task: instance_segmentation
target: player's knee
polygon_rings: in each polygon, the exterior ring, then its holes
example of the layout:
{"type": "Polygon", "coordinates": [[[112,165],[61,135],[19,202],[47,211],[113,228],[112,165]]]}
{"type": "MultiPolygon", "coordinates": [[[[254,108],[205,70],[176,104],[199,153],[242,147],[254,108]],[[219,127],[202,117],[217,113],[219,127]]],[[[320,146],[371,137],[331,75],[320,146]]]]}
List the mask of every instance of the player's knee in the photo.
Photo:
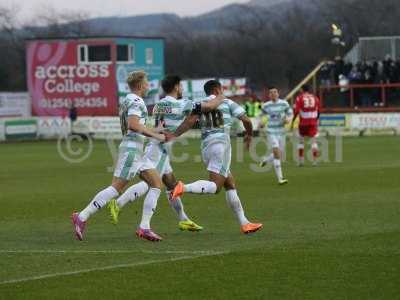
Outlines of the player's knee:
{"type": "Polygon", "coordinates": [[[127,181],[122,180],[118,178],[113,178],[113,180],[111,186],[120,194],[121,194],[125,187],[127,183],[127,181]]]}
{"type": "Polygon", "coordinates": [[[177,181],[176,180],[172,181],[171,180],[167,180],[163,178],[163,183],[168,190],[173,190],[177,184],[177,181]]]}
{"type": "Polygon", "coordinates": [[[273,155],[275,159],[279,159],[281,158],[281,154],[279,149],[278,148],[274,148],[273,151],[273,155]]]}
{"type": "Polygon", "coordinates": [[[232,190],[236,189],[235,185],[232,183],[225,183],[224,188],[225,186],[225,190],[232,190]]]}
{"type": "Polygon", "coordinates": [[[229,177],[225,180],[224,185],[225,190],[230,190],[235,189],[235,182],[233,178],[234,177],[229,176],[231,177],[229,177]]]}
{"type": "Polygon", "coordinates": [[[148,183],[149,187],[152,188],[160,189],[162,188],[162,184],[161,179],[157,176],[152,177],[151,179],[148,183]]]}
{"type": "Polygon", "coordinates": [[[221,191],[224,186],[224,182],[217,181],[213,181],[216,185],[216,190],[215,194],[217,194],[221,191]]]}
{"type": "Polygon", "coordinates": [[[156,182],[152,182],[150,185],[150,189],[151,188],[161,189],[162,187],[161,181],[154,181],[156,182]]]}
{"type": "Polygon", "coordinates": [[[165,187],[166,185],[167,190],[173,190],[177,184],[177,182],[172,183],[168,182],[169,183],[164,183],[165,187]]]}
{"type": "Polygon", "coordinates": [[[123,190],[123,188],[119,186],[110,185],[116,190],[116,192],[120,195],[121,195],[123,190]]]}

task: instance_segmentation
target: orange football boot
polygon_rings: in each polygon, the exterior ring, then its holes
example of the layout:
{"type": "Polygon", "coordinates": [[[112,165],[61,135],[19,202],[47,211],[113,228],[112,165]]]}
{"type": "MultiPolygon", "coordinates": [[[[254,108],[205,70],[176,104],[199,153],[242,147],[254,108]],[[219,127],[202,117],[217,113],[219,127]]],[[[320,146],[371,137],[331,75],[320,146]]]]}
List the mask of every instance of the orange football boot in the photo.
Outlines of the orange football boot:
{"type": "Polygon", "coordinates": [[[263,224],[259,223],[247,223],[249,224],[242,225],[241,228],[241,232],[245,234],[247,234],[255,232],[259,230],[263,227],[263,224]]]}

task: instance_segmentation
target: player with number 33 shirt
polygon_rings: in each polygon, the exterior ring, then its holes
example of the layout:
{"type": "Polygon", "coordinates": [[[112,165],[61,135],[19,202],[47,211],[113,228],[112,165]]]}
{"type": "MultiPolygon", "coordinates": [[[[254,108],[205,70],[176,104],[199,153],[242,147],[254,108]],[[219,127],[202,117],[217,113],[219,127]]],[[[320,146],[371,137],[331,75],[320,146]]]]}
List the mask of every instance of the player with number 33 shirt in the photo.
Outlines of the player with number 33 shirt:
{"type": "Polygon", "coordinates": [[[300,138],[298,146],[299,160],[299,164],[301,167],[304,163],[304,138],[308,137],[312,139],[312,149],[313,163],[315,166],[317,162],[318,152],[318,145],[316,141],[318,134],[318,126],[320,110],[320,101],[318,97],[309,92],[309,87],[305,84],[302,88],[301,92],[296,99],[294,107],[294,116],[293,121],[294,121],[298,114],[300,119],[299,126],[299,136],[300,138]]]}

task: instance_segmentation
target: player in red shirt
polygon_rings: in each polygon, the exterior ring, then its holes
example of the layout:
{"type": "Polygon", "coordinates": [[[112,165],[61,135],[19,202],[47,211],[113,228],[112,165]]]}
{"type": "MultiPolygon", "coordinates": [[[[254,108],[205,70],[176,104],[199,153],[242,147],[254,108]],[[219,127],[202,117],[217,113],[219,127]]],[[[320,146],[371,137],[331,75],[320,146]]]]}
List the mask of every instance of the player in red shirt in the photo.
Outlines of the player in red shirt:
{"type": "Polygon", "coordinates": [[[297,96],[294,107],[294,116],[292,122],[292,129],[295,120],[298,115],[300,119],[299,126],[299,136],[300,138],[298,146],[299,166],[304,165],[304,138],[309,136],[312,140],[311,149],[312,149],[313,165],[317,165],[317,158],[319,154],[318,145],[316,139],[318,135],[318,127],[320,111],[320,101],[318,97],[309,92],[309,86],[307,85],[302,86],[300,94],[297,96]]]}

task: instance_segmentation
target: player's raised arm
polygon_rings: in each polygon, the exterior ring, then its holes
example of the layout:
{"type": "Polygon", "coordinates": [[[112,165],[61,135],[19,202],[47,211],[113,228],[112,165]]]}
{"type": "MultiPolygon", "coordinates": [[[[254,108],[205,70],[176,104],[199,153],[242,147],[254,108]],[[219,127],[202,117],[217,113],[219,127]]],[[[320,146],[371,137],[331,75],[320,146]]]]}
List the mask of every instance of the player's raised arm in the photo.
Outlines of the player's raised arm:
{"type": "Polygon", "coordinates": [[[193,127],[198,119],[198,115],[193,113],[188,116],[185,119],[181,124],[176,130],[174,133],[167,133],[167,139],[169,140],[175,137],[178,137],[192,128],[194,128],[193,127]]]}
{"type": "Polygon", "coordinates": [[[201,112],[207,112],[212,111],[216,109],[221,105],[225,98],[225,97],[222,93],[220,94],[211,100],[206,102],[201,102],[201,112]]]}
{"type": "Polygon", "coordinates": [[[140,124],[139,117],[134,115],[128,118],[128,123],[129,129],[140,134],[142,134],[148,137],[151,137],[163,142],[165,141],[165,137],[164,135],[159,133],[152,129],[140,124]]]}

